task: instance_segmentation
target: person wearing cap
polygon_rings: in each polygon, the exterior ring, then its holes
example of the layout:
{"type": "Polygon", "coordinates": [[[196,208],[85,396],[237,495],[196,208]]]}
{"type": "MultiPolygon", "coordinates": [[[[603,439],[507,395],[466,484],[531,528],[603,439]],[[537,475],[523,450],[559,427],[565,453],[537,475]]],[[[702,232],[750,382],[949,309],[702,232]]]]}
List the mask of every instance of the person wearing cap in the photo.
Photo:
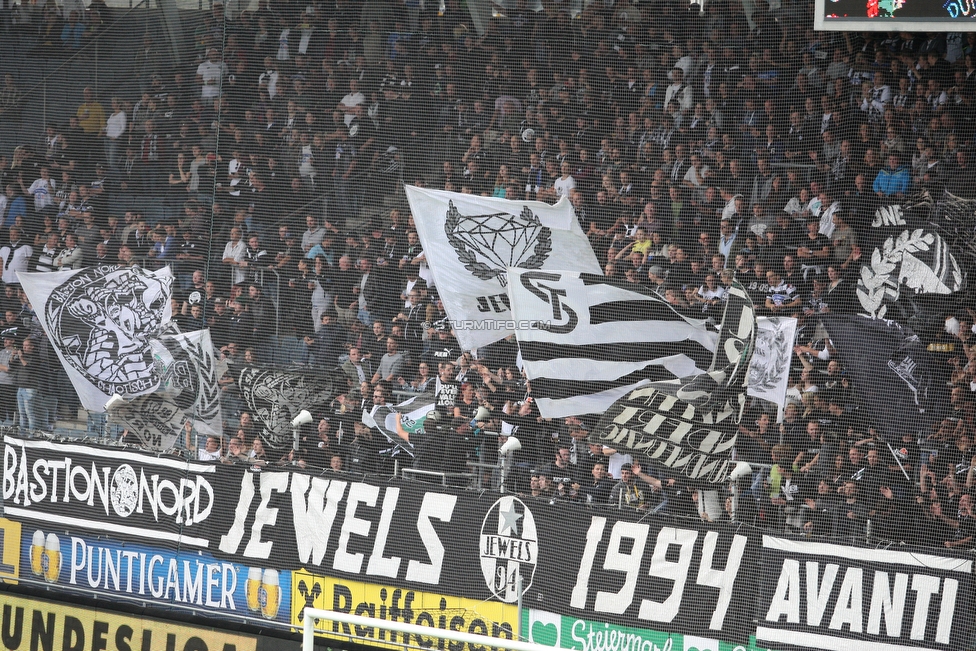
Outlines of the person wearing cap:
{"type": "Polygon", "coordinates": [[[666,279],[666,273],[663,267],[659,265],[652,265],[648,271],[646,286],[652,291],[663,295],[666,279]]]}

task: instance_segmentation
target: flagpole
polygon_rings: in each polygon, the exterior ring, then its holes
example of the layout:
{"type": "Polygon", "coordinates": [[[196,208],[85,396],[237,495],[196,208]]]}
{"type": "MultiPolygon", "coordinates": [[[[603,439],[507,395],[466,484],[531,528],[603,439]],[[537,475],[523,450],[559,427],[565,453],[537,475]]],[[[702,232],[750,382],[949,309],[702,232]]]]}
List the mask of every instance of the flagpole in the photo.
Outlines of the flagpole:
{"type": "Polygon", "coordinates": [[[900,460],[889,442],[886,440],[885,442],[896,462],[907,480],[911,483],[913,481],[903,466],[900,460]]]}

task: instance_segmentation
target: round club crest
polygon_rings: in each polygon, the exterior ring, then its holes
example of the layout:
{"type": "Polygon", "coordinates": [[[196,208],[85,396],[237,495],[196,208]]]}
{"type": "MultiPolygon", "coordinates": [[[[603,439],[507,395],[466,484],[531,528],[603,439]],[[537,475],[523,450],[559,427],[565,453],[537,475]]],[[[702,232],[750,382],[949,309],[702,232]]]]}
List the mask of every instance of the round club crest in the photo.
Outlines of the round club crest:
{"type": "Polygon", "coordinates": [[[123,464],[116,469],[111,480],[110,491],[110,498],[113,509],[117,515],[124,518],[130,515],[136,508],[138,499],[138,479],[134,470],[129,464],[123,464]]]}
{"type": "Polygon", "coordinates": [[[532,584],[538,560],[538,536],[533,515],[524,502],[514,496],[506,495],[499,499],[488,511],[483,521],[480,537],[480,563],[487,586],[496,597],[506,603],[515,603],[519,598],[532,584]]]}
{"type": "Polygon", "coordinates": [[[118,394],[125,398],[145,393],[155,388],[159,379],[154,368],[149,341],[161,325],[168,301],[171,278],[159,277],[137,267],[98,266],[73,275],[52,291],[43,309],[52,342],[58,347],[65,362],[106,394],[118,394]]]}

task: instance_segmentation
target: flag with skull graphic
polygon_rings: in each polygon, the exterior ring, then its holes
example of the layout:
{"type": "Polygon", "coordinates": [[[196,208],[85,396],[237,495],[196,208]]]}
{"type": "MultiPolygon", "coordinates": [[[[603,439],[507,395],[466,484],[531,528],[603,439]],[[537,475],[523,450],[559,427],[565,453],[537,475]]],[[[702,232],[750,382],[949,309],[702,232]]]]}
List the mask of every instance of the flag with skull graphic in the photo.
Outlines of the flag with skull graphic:
{"type": "Polygon", "coordinates": [[[67,373],[85,409],[102,413],[108,399],[115,394],[127,399],[154,391],[159,386],[160,378],[149,342],[171,317],[171,293],[173,278],[169,268],[149,271],[136,267],[102,265],[78,270],[43,273],[19,273],[18,277],[43,328],[67,373]]]}
{"type": "Polygon", "coordinates": [[[558,269],[601,274],[602,270],[568,200],[564,198],[554,205],[533,201],[515,201],[406,186],[406,192],[421,242],[437,288],[460,345],[467,350],[483,346],[512,334],[515,329],[506,287],[508,268],[537,269],[558,269]]]}

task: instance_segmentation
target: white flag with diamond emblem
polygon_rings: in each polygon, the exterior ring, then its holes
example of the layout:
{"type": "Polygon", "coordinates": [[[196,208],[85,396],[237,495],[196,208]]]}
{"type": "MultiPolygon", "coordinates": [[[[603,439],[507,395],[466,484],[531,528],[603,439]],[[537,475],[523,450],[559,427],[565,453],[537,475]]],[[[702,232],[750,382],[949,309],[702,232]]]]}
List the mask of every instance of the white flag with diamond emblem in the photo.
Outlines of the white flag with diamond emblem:
{"type": "Polygon", "coordinates": [[[506,285],[508,268],[537,269],[557,269],[602,274],[602,270],[568,200],[564,198],[554,205],[533,201],[515,201],[406,186],[406,192],[427,262],[459,343],[466,350],[483,346],[512,334],[516,328],[510,308],[506,285]]]}

